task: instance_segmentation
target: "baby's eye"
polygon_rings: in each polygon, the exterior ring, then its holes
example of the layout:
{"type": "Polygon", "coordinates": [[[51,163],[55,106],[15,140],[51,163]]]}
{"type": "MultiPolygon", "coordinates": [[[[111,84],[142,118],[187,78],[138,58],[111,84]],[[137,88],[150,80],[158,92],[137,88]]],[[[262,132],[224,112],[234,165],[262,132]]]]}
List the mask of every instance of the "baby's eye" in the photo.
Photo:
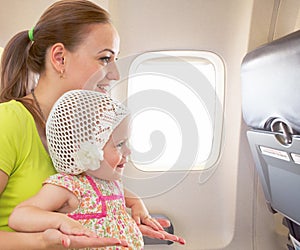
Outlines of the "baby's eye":
{"type": "Polygon", "coordinates": [[[120,143],[115,146],[119,148],[122,147],[124,144],[124,142],[120,142],[120,143]]]}

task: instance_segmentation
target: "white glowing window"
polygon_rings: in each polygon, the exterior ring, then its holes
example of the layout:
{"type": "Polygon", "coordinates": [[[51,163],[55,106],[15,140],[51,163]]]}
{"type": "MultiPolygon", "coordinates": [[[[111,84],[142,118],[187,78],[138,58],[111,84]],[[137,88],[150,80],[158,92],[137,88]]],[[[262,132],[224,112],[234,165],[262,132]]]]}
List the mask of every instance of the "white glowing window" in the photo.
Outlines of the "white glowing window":
{"type": "Polygon", "coordinates": [[[203,51],[161,51],[145,53],[139,56],[131,63],[128,82],[128,106],[132,113],[132,132],[130,143],[132,150],[131,160],[138,169],[145,171],[197,170],[208,168],[215,163],[219,155],[221,140],[222,128],[224,84],[224,68],[221,59],[214,53],[203,51]]]}

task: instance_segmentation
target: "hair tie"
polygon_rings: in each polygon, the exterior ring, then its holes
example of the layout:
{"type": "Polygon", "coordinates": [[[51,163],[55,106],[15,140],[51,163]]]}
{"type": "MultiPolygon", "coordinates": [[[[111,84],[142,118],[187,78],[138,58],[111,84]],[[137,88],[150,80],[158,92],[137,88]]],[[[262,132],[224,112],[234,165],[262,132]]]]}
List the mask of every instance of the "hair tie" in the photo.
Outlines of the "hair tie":
{"type": "Polygon", "coordinates": [[[31,42],[32,41],[33,43],[34,39],[33,33],[34,31],[34,27],[32,27],[28,32],[28,36],[31,42]]]}

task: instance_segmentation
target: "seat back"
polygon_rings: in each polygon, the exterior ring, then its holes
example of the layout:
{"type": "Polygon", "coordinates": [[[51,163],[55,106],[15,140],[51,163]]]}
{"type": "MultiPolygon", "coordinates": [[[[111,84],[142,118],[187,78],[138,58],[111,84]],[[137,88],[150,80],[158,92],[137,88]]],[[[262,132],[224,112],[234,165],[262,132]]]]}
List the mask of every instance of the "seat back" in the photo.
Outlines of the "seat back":
{"type": "Polygon", "coordinates": [[[244,120],[249,127],[247,134],[249,143],[261,184],[262,184],[266,200],[271,209],[281,213],[288,218],[299,224],[300,224],[300,30],[258,48],[249,53],[244,57],[241,68],[242,94],[242,110],[244,120]]]}

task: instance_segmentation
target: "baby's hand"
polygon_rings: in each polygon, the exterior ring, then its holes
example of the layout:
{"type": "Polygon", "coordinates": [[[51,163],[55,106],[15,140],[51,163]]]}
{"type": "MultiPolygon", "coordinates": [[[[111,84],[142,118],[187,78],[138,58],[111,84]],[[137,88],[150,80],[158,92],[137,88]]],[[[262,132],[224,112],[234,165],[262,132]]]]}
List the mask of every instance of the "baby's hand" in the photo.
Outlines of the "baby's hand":
{"type": "Polygon", "coordinates": [[[85,227],[77,221],[65,215],[63,220],[61,220],[61,223],[58,229],[63,233],[69,235],[84,236],[93,237],[97,237],[96,233],[92,232],[92,231],[85,227]]]}
{"type": "Polygon", "coordinates": [[[155,230],[163,230],[163,228],[159,222],[160,221],[158,221],[150,216],[148,211],[144,204],[141,200],[137,199],[135,203],[132,205],[131,210],[131,215],[137,224],[138,225],[144,224],[154,229],[155,230]]]}
{"type": "MultiPolygon", "coordinates": [[[[149,214],[141,218],[141,224],[147,225],[148,226],[157,231],[162,230],[164,230],[161,224],[160,225],[160,221],[154,218],[152,218],[149,214]]],[[[169,223],[168,227],[170,225],[169,223]]]]}
{"type": "Polygon", "coordinates": [[[146,216],[146,217],[142,219],[142,224],[138,226],[140,230],[143,235],[148,237],[153,238],[164,240],[167,240],[179,243],[183,245],[185,244],[185,240],[183,238],[176,235],[171,234],[164,230],[163,227],[168,227],[171,225],[169,220],[162,218],[153,218],[150,216],[146,216]]]}

